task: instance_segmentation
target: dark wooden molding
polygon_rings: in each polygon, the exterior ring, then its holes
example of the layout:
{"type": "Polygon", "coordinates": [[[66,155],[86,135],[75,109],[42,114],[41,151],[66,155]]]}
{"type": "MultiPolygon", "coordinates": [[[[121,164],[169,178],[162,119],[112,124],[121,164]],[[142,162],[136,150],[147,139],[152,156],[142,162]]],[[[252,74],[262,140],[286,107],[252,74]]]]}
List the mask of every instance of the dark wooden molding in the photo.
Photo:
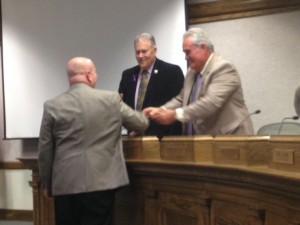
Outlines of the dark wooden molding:
{"type": "Polygon", "coordinates": [[[22,221],[33,221],[33,210],[16,210],[0,209],[0,220],[5,220],[22,221]]]}
{"type": "Polygon", "coordinates": [[[9,161],[5,162],[0,162],[0,169],[8,170],[21,169],[28,169],[27,165],[26,167],[22,162],[15,161],[17,162],[12,161],[9,161]]]}
{"type": "Polygon", "coordinates": [[[187,16],[189,25],[200,23],[210,22],[222,20],[233,19],[254,16],[271,14],[296,10],[300,10],[300,0],[288,0],[290,1],[282,0],[255,0],[257,1],[249,0],[219,0],[219,1],[190,4],[187,7],[187,16]]]}

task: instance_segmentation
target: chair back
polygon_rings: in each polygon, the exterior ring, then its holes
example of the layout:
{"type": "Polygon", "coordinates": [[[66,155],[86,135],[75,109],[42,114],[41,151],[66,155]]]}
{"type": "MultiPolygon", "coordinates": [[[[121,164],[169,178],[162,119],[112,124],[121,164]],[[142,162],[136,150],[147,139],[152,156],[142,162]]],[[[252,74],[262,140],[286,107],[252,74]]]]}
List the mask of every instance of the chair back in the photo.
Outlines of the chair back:
{"type": "Polygon", "coordinates": [[[279,123],[274,123],[265,125],[260,128],[257,132],[257,135],[300,135],[300,123],[292,122],[282,122],[284,123],[277,122],[279,123]]]}

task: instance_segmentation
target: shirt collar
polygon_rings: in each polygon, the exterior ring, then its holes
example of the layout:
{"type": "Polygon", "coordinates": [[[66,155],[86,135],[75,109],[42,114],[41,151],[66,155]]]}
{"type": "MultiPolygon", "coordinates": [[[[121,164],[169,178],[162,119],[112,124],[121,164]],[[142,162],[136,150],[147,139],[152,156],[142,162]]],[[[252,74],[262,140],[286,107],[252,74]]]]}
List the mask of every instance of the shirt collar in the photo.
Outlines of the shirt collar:
{"type": "Polygon", "coordinates": [[[203,74],[206,69],[207,66],[211,60],[214,54],[215,53],[211,53],[211,54],[205,64],[203,68],[200,73],[203,74]]]}
{"type": "MultiPolygon", "coordinates": [[[[153,69],[156,59],[155,59],[151,66],[147,69],[148,74],[151,75],[153,69]]],[[[140,70],[139,74],[141,74],[143,71],[144,70],[140,70]]]]}

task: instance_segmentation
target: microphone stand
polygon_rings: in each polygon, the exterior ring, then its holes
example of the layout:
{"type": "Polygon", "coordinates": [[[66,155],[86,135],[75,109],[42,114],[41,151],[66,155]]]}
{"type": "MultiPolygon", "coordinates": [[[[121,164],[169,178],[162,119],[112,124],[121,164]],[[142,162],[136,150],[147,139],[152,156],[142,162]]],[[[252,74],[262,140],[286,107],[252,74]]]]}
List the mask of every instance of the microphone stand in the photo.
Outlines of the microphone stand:
{"type": "Polygon", "coordinates": [[[255,111],[247,115],[238,125],[239,126],[237,126],[229,132],[229,136],[230,135],[236,131],[248,118],[254,114],[258,114],[262,111],[258,109],[258,110],[255,111]]]}
{"type": "Polygon", "coordinates": [[[277,135],[279,135],[283,126],[285,120],[289,119],[298,120],[299,118],[299,116],[295,116],[291,117],[287,117],[283,118],[277,133],[277,135]]]}

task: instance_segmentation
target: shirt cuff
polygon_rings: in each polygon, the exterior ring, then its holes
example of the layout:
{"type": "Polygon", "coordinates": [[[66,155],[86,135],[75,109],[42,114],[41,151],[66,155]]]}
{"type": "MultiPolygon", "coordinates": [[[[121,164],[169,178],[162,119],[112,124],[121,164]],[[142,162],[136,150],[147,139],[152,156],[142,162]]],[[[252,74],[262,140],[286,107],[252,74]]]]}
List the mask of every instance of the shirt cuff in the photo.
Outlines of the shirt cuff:
{"type": "Polygon", "coordinates": [[[183,122],[183,117],[184,119],[183,114],[183,108],[177,108],[176,110],[175,108],[176,117],[175,115],[176,120],[181,121],[179,122],[183,122]]]}

